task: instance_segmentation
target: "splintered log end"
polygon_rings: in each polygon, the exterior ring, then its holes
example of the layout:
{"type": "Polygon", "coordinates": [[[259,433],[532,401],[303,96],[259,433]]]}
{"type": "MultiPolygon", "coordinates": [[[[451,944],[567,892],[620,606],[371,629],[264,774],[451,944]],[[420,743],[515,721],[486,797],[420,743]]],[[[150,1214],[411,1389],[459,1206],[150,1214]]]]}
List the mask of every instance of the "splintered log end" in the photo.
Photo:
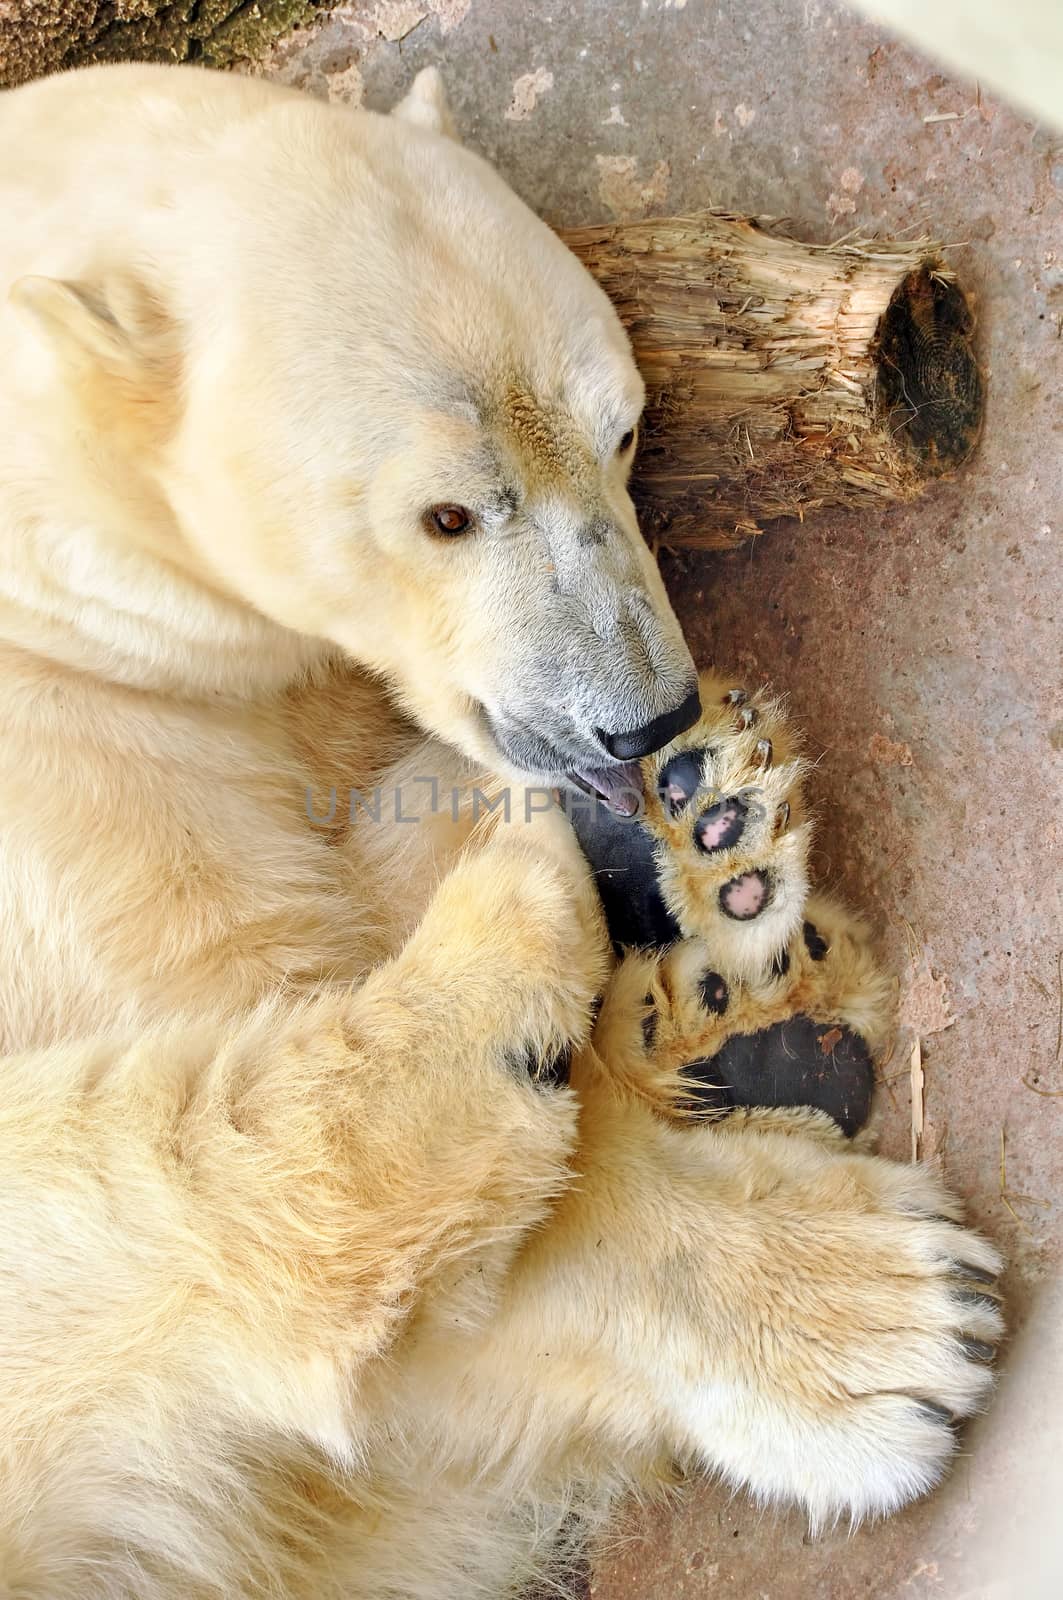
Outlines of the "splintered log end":
{"type": "Polygon", "coordinates": [[[966,297],[956,283],[931,263],[907,275],[894,293],[882,319],[872,355],[876,365],[880,407],[892,436],[902,440],[926,476],[938,476],[955,470],[969,458],[980,436],[984,407],[983,381],[971,344],[974,322],[966,297]]]}
{"type": "Polygon", "coordinates": [[[916,498],[931,480],[959,468],[978,443],[983,409],[983,382],[972,347],[974,318],[962,290],[930,240],[849,242],[830,247],[809,246],[730,213],[708,212],[693,216],[571,230],[562,235],[614,301],[646,382],[647,402],[631,488],[646,534],[655,545],[725,548],[746,542],[769,520],[803,517],[827,505],[874,509],[916,498]]]}

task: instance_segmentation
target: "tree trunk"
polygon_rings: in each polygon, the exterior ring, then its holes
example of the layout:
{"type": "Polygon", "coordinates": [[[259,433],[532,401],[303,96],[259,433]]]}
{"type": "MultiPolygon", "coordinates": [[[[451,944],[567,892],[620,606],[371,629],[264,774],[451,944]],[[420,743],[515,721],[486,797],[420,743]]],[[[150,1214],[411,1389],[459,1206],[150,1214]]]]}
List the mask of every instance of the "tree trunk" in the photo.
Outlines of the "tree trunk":
{"type": "Polygon", "coordinates": [[[119,60],[191,62],[204,66],[226,66],[236,61],[255,60],[273,40],[309,20],[324,7],[326,0],[0,0],[0,88],[8,88],[41,76],[80,65],[119,60]]]}
{"type": "Polygon", "coordinates": [[[982,379],[970,344],[974,321],[964,296],[935,246],[925,240],[809,246],[771,232],[750,219],[715,211],[692,217],[564,229],[561,235],[610,295],[630,335],[649,392],[632,487],[647,536],[668,546],[727,547],[758,533],[763,520],[805,514],[829,503],[870,509],[916,497],[933,477],[952,471],[968,457],[978,439],[983,405],[982,379]]]}

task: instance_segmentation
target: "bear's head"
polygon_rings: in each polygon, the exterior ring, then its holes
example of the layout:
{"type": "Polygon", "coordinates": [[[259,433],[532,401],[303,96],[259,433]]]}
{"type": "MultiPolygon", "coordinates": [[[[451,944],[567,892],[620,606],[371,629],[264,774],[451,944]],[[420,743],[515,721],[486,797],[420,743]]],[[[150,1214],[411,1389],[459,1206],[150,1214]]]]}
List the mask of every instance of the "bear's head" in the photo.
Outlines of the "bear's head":
{"type": "Polygon", "coordinates": [[[179,125],[166,172],[151,167],[121,220],[121,250],[97,249],[98,270],[76,282],[27,277],[15,295],[63,350],[89,411],[79,425],[97,437],[128,536],[212,590],[297,634],[337,645],[384,678],[422,725],[493,768],[556,782],[565,774],[615,797],[627,764],[665,743],[698,715],[696,673],[626,491],[644,393],[625,335],[608,300],[574,257],[489,166],[454,140],[437,75],[426,72],[391,117],[327,106],[262,83],[216,88],[204,74],[199,134],[179,125]]]}

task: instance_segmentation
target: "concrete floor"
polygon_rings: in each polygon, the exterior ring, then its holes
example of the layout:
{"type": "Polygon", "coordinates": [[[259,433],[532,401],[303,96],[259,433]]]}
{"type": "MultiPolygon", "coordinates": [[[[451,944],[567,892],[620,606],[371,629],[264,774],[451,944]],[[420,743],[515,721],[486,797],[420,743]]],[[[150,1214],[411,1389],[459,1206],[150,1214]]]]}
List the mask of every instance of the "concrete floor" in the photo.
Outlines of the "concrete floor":
{"type": "MultiPolygon", "coordinates": [[[[664,556],[665,575],[697,656],[784,687],[823,756],[815,780],[822,807],[817,871],[873,917],[900,980],[906,1016],[924,1040],[927,1145],[1009,1257],[1009,1320],[1018,1337],[1006,1354],[1004,1391],[943,1492],[886,1525],[809,1541],[798,1516],[767,1514],[710,1487],[692,1489],[676,1510],[631,1519],[629,1539],[599,1563],[591,1589],[597,1600],[642,1596],[757,1600],[1059,1595],[1063,1583],[1032,1575],[1063,1502],[1057,1475],[1049,1519],[1050,1424],[1063,1421],[1063,1376],[1059,1363],[1063,1082],[1059,832],[1063,715],[1060,687],[1061,380],[1063,376],[1063,133],[1032,125],[827,0],[369,0],[279,48],[269,70],[318,94],[388,106],[423,64],[442,65],[463,133],[550,222],[570,223],[720,205],[790,217],[799,235],[824,242],[853,230],[938,234],[976,298],[990,396],[983,447],[959,481],[934,488],[919,505],[874,518],[825,512],[805,525],[778,524],[753,546],[732,553],[664,556]],[[1001,1137],[1006,1137],[1007,1196],[1001,1185],[1001,1137]]],[[[885,1070],[879,1110],[886,1150],[907,1157],[910,1117],[905,1050],[885,1070]]]]}

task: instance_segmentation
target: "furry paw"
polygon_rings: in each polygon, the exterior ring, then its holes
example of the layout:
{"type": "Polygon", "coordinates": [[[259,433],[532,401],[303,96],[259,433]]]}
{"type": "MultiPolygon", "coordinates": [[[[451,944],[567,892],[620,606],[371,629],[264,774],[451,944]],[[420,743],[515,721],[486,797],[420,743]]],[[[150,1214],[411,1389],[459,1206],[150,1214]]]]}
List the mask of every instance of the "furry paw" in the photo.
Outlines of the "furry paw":
{"type": "Polygon", "coordinates": [[[704,711],[699,721],[665,749],[641,763],[645,802],[634,820],[577,797],[569,806],[572,822],[595,872],[613,939],[619,945],[658,947],[683,937],[698,936],[709,941],[717,963],[728,979],[758,976],[788,944],[800,924],[807,887],[807,859],[811,830],[801,789],[805,768],[798,737],[788,724],[778,702],[762,692],[751,694],[716,674],[702,674],[700,689],[704,711]]]}
{"type": "Polygon", "coordinates": [[[701,1315],[736,1327],[734,1374],[730,1385],[713,1375],[687,1397],[697,1416],[698,1454],[766,1500],[796,1500],[805,1506],[814,1525],[886,1514],[934,1486],[956,1449],[955,1425],[984,1407],[992,1385],[990,1368],[1003,1327],[994,1281],[1001,1262],[990,1244],[960,1225],[959,1209],[930,1169],[825,1148],[816,1142],[724,1125],[712,1131],[716,1187],[728,1181],[727,1144],[733,1145],[735,1195],[746,1236],[731,1261],[733,1304],[705,1303],[701,1315]]]}
{"type": "Polygon", "coordinates": [[[602,911],[589,872],[565,819],[554,807],[527,826],[499,826],[483,850],[462,858],[443,880],[424,917],[393,966],[409,979],[409,1008],[430,1010],[433,1045],[444,1056],[451,1050],[471,1064],[477,1057],[503,1066],[509,1076],[547,1089],[567,1082],[571,1053],[589,1038],[595,999],[601,993],[610,961],[602,911]]]}
{"type": "Polygon", "coordinates": [[[595,1035],[595,1047],[613,1071],[664,1114],[685,1118],[720,1117],[740,1107],[808,1107],[826,1113],[850,1136],[868,1119],[873,1088],[872,1054],[884,1040],[891,1014],[891,986],[875,963],[864,926],[835,902],[816,895],[806,905],[801,927],[764,973],[747,980],[724,977],[715,964],[711,947],[701,939],[682,940],[662,955],[631,953],[611,979],[595,1035]]]}

